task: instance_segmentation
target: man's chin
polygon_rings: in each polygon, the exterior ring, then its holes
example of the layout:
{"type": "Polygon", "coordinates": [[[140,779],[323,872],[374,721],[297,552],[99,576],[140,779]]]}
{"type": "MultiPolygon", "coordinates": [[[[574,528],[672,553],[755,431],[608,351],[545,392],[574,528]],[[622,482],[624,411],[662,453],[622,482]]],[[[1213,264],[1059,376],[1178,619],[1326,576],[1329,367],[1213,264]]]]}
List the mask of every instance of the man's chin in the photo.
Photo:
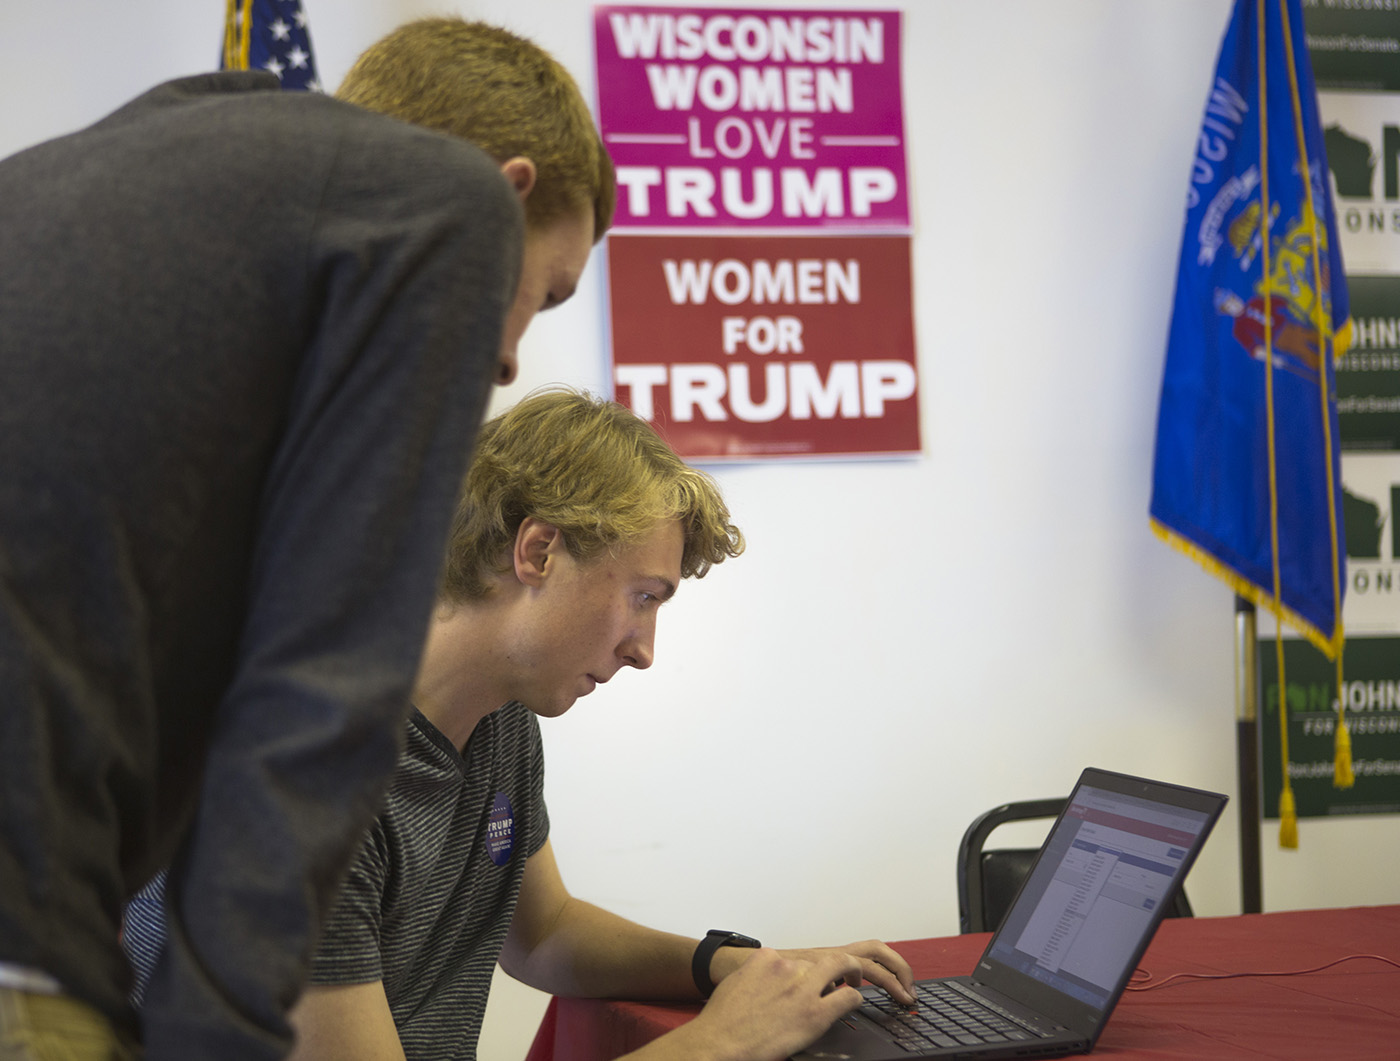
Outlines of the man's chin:
{"type": "Polygon", "coordinates": [[[525,706],[539,717],[546,718],[557,718],[568,712],[577,701],[578,697],[572,697],[549,702],[539,707],[527,703],[525,706]]]}

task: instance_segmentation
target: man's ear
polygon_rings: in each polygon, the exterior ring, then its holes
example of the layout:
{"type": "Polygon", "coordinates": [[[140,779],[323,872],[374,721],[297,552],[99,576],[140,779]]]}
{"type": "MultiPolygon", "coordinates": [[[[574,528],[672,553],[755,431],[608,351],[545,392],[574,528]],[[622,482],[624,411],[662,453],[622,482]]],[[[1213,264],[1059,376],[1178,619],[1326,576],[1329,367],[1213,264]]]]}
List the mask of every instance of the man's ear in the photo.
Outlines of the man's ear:
{"type": "Polygon", "coordinates": [[[558,528],[532,517],[526,517],[518,528],[513,551],[513,564],[516,578],[521,584],[537,589],[548,575],[553,554],[563,545],[563,536],[558,528]]]}
{"type": "Polygon", "coordinates": [[[531,159],[523,156],[513,156],[500,165],[502,172],[516,192],[523,204],[535,185],[537,173],[535,165],[531,159]]]}

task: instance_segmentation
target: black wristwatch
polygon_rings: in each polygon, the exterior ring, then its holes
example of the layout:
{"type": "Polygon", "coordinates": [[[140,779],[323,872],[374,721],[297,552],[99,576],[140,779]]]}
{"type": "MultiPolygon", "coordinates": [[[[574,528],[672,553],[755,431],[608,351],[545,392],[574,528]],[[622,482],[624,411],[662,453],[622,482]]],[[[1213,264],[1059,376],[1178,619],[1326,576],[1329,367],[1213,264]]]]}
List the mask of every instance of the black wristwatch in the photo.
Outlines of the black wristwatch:
{"type": "Polygon", "coordinates": [[[758,948],[763,945],[756,939],[733,931],[711,929],[697,946],[692,959],[692,977],[702,997],[708,999],[716,988],[709,974],[711,960],[715,951],[721,947],[730,946],[746,948],[758,948]]]}

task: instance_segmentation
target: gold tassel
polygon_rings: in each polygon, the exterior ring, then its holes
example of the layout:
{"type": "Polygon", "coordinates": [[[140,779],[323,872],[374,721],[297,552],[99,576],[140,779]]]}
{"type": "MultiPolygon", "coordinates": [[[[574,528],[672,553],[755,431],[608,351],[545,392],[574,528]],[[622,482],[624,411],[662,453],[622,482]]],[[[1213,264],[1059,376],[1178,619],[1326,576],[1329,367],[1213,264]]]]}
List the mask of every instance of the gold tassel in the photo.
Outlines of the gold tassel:
{"type": "Polygon", "coordinates": [[[1279,842],[1281,848],[1290,849],[1297,849],[1299,845],[1297,816],[1294,795],[1290,785],[1286,782],[1280,795],[1279,804],[1280,827],[1279,842]]]}
{"type": "Polygon", "coordinates": [[[251,0],[227,0],[223,65],[224,69],[246,71],[249,67],[252,22],[253,18],[251,0]]]}
{"type": "Polygon", "coordinates": [[[238,53],[238,21],[237,0],[227,0],[225,30],[225,37],[223,53],[223,68],[228,69],[236,69],[236,57],[238,53]]]}
{"type": "Polygon", "coordinates": [[[1336,658],[1337,715],[1336,726],[1334,768],[1334,788],[1345,789],[1354,787],[1355,781],[1352,757],[1352,747],[1346,713],[1346,691],[1343,668],[1343,655],[1339,652],[1336,658]]]}
{"type": "Polygon", "coordinates": [[[1353,770],[1351,740],[1349,733],[1349,727],[1344,717],[1338,719],[1336,732],[1334,774],[1334,787],[1344,789],[1354,787],[1355,779],[1353,770]]]}

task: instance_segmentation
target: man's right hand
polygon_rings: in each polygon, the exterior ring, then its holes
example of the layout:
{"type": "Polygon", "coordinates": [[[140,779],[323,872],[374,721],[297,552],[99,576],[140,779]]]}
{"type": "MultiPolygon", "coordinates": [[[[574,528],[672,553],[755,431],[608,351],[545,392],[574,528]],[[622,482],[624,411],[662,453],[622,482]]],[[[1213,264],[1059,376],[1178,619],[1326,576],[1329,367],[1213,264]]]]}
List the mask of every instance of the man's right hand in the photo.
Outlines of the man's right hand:
{"type": "Polygon", "coordinates": [[[740,969],[723,980],[704,1009],[693,1021],[629,1056],[626,1061],[660,1061],[670,1057],[719,1061],[780,1061],[813,1042],[835,1021],[859,1006],[863,998],[855,986],[863,982],[860,959],[838,951],[826,952],[816,961],[789,958],[770,948],[756,950],[740,969]]]}

